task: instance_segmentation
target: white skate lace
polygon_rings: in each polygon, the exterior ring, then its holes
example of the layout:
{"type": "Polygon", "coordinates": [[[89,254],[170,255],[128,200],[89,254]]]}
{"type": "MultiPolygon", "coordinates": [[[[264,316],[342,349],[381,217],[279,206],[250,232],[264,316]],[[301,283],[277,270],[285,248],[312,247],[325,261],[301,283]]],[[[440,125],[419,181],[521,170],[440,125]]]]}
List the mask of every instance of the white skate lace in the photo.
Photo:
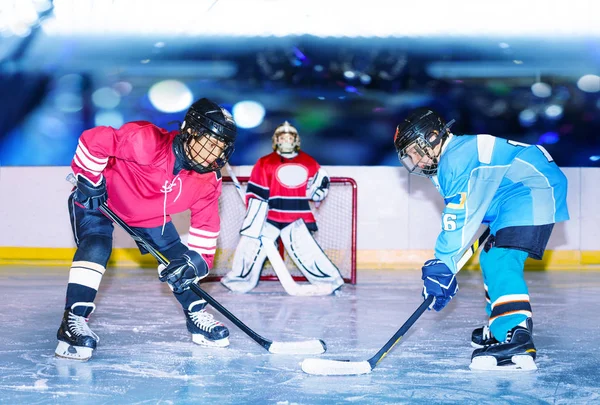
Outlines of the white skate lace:
{"type": "Polygon", "coordinates": [[[68,325],[71,332],[77,336],[89,336],[93,337],[96,341],[100,341],[98,335],[93,332],[89,327],[87,323],[87,318],[73,314],[72,312],[69,312],[68,325]]]}
{"type": "Polygon", "coordinates": [[[209,313],[204,310],[194,312],[189,312],[189,316],[196,326],[208,332],[209,332],[215,327],[221,325],[221,323],[215,320],[212,314],[209,313]]]}
{"type": "Polygon", "coordinates": [[[493,343],[489,345],[487,346],[494,346],[510,342],[512,337],[513,331],[514,330],[509,330],[506,335],[506,338],[505,340],[506,341],[493,343]]]}
{"type": "Polygon", "coordinates": [[[483,328],[483,331],[482,335],[484,340],[486,340],[490,339],[491,335],[491,333],[489,328],[486,324],[483,328]]]}

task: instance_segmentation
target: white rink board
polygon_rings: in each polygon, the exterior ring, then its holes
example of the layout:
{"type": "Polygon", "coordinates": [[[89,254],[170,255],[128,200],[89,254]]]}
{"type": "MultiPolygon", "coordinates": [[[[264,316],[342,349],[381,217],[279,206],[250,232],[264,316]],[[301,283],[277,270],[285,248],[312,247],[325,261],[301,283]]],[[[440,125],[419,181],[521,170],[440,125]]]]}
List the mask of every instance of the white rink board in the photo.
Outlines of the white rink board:
{"type": "MultiPolygon", "coordinates": [[[[443,207],[443,200],[428,179],[410,175],[401,167],[378,166],[370,167],[348,166],[324,166],[331,176],[351,177],[356,180],[358,187],[358,215],[357,250],[391,250],[432,249],[440,227],[440,214],[443,207]]],[[[0,234],[0,247],[74,247],[67,209],[67,198],[72,186],[64,179],[70,171],[70,167],[1,167],[0,172],[0,217],[3,225],[0,234]]],[[[597,208],[600,197],[600,191],[596,185],[600,183],[600,168],[564,168],[569,181],[568,202],[572,220],[556,226],[548,247],[553,250],[600,250],[600,214],[597,208]]],[[[114,248],[136,247],[129,237],[120,230],[116,230],[114,248]]],[[[185,238],[189,222],[189,212],[175,216],[174,223],[185,238]]],[[[252,166],[240,166],[233,169],[238,176],[249,176],[252,166]]]]}

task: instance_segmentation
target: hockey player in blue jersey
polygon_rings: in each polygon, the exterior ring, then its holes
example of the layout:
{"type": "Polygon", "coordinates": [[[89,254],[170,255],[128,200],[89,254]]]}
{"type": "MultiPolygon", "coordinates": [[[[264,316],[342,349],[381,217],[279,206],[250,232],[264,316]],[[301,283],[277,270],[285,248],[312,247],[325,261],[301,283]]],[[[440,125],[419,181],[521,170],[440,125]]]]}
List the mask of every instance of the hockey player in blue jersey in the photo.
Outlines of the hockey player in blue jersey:
{"type": "Polygon", "coordinates": [[[533,321],[528,289],[524,279],[524,265],[527,257],[541,260],[554,224],[569,219],[566,201],[567,179],[546,150],[541,146],[524,144],[488,135],[454,135],[449,130],[452,121],[447,124],[436,112],[426,108],[419,108],[413,112],[397,127],[394,142],[400,161],[409,173],[430,178],[444,199],[446,204],[442,214],[442,229],[435,244],[435,258],[426,262],[422,268],[423,297],[436,296],[431,307],[438,311],[444,308],[458,290],[456,277],[458,260],[474,238],[481,224],[489,225],[491,234],[480,255],[480,262],[486,295],[489,324],[472,332],[472,345],[477,348],[472,355],[470,369],[500,369],[535,370],[536,351],[532,337],[533,321]]]}

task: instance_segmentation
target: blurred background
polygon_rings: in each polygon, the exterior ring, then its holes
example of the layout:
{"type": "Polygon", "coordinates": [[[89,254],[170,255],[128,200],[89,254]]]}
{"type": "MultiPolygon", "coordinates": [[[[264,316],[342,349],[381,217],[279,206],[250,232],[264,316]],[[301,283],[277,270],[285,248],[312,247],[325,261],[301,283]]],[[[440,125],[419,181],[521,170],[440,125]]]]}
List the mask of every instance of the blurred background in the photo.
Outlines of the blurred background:
{"type": "Polygon", "coordinates": [[[460,134],[486,133],[523,142],[543,144],[560,166],[599,167],[600,159],[600,6],[596,0],[484,2],[471,0],[404,2],[380,1],[358,2],[293,0],[0,0],[0,166],[69,166],[81,131],[96,125],[119,126],[128,121],[146,120],[175,131],[187,108],[196,99],[207,96],[231,110],[241,130],[231,164],[250,165],[271,150],[271,136],[276,126],[287,119],[299,129],[303,149],[324,165],[398,165],[392,139],[397,123],[413,108],[427,105],[441,112],[447,120],[457,119],[452,132],[460,134]]]}

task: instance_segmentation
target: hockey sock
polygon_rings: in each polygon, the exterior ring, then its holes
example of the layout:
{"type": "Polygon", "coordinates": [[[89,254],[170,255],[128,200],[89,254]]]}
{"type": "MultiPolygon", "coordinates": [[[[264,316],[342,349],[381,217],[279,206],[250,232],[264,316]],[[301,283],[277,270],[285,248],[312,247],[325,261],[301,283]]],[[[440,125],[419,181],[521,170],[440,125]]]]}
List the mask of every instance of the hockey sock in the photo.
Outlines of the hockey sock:
{"type": "MultiPolygon", "coordinates": [[[[191,304],[199,300],[198,295],[191,290],[192,289],[188,289],[179,294],[174,294],[175,297],[179,302],[184,310],[188,310],[191,304]]],[[[207,306],[206,302],[202,303],[204,304],[199,304],[194,306],[193,310],[198,311],[207,306]]]]}
{"type": "Polygon", "coordinates": [[[96,263],[84,261],[74,261],[71,266],[67,289],[65,309],[70,309],[73,304],[77,302],[93,302],[95,298],[103,275],[105,271],[104,266],[96,263]]]}
{"type": "Polygon", "coordinates": [[[482,270],[484,272],[491,304],[491,312],[489,322],[489,326],[493,336],[499,341],[505,340],[507,332],[532,315],[528,292],[523,273],[524,264],[529,253],[518,250],[494,247],[487,252],[482,252],[480,259],[482,270]]]}

